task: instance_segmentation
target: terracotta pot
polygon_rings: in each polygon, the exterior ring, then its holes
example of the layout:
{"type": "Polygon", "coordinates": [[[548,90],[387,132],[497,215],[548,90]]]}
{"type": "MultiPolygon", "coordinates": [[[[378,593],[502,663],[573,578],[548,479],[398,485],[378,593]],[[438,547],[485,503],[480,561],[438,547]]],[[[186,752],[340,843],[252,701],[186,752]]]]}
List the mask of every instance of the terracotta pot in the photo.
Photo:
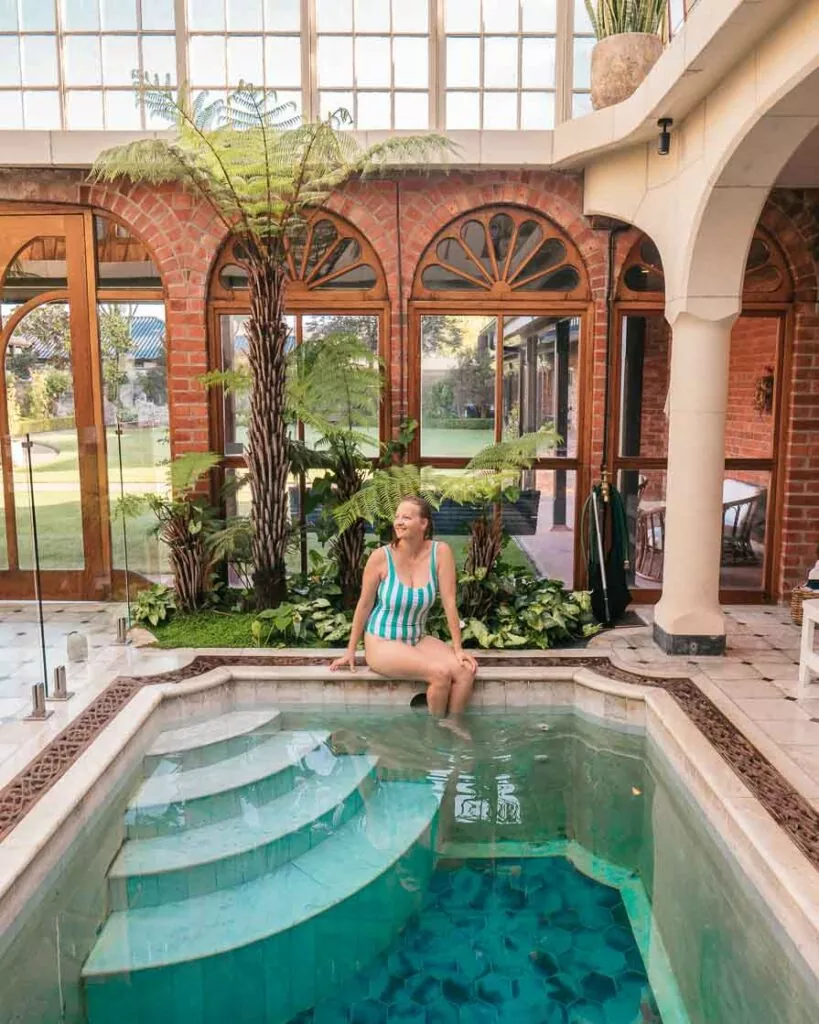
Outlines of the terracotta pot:
{"type": "Polygon", "coordinates": [[[657,35],[646,33],[624,33],[606,37],[596,43],[591,56],[591,100],[594,109],[599,109],[619,103],[631,96],[657,61],[663,50],[663,43],[657,35]]]}

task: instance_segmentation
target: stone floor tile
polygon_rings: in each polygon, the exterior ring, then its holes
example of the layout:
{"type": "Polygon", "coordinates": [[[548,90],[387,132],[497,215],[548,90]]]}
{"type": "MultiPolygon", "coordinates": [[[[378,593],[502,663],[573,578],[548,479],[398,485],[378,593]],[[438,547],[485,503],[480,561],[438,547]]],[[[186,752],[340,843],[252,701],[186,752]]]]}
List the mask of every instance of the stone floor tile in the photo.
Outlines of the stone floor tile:
{"type": "Polygon", "coordinates": [[[738,707],[754,721],[810,721],[811,716],[798,704],[780,697],[771,699],[739,699],[735,701],[738,707]]]}
{"type": "Polygon", "coordinates": [[[794,745],[803,746],[815,746],[819,752],[819,722],[814,722],[807,718],[802,721],[762,720],[756,722],[770,737],[782,747],[787,748],[794,745]]]}

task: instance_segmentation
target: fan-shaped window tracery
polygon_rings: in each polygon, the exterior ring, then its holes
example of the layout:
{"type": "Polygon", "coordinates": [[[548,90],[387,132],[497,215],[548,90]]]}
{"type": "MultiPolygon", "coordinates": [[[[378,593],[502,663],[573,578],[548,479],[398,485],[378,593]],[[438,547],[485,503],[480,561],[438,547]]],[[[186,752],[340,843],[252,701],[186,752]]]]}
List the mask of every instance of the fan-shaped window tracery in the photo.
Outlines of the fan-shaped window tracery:
{"type": "MultiPolygon", "coordinates": [[[[300,234],[288,241],[286,251],[290,293],[340,291],[346,294],[357,293],[366,298],[383,298],[385,292],[375,253],[365,239],[347,223],[321,210],[300,234]]],[[[226,243],[218,262],[212,288],[213,297],[231,298],[235,292],[248,288],[248,271],[243,265],[243,246],[241,240],[233,239],[226,243]]]]}
{"type": "Polygon", "coordinates": [[[526,299],[545,292],[554,298],[583,297],[588,294],[580,255],[570,241],[548,220],[531,211],[511,207],[470,212],[444,229],[430,245],[420,261],[415,290],[415,297],[443,298],[446,292],[462,297],[519,296],[526,299]]]}

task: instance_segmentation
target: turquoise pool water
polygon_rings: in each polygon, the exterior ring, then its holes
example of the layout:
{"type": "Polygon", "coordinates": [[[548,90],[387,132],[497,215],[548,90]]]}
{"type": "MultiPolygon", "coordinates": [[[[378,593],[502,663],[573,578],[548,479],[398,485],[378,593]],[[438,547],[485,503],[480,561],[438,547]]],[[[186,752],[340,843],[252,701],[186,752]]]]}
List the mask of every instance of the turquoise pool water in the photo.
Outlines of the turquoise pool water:
{"type": "Polygon", "coordinates": [[[605,728],[566,711],[472,715],[465,735],[450,733],[418,711],[358,712],[324,709],[256,708],[190,724],[160,736],[142,766],[87,828],[12,934],[0,936],[0,1024],[212,1024],[394,1024],[814,1024],[819,1018],[819,985],[663,761],[641,734],[605,728]]]}

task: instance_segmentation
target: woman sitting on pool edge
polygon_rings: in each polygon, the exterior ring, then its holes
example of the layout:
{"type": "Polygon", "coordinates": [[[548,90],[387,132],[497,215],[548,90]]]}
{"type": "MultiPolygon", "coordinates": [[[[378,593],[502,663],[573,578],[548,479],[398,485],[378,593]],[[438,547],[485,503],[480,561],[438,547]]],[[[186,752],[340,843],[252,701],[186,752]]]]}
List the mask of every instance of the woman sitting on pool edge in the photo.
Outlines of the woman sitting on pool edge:
{"type": "Polygon", "coordinates": [[[392,544],[373,551],[364,570],[361,594],[354,615],[347,651],[329,666],[334,670],[347,667],[354,671],[357,646],[363,632],[366,664],[374,671],[384,676],[424,680],[428,682],[427,703],[430,713],[437,717],[460,715],[468,707],[478,663],[461,648],[460,621],[456,601],[456,568],[452,552],[447,543],[433,541],[432,507],[424,499],[412,496],[400,502],[394,519],[392,544]],[[425,621],[439,589],[452,640],[451,646],[424,633],[425,621]]]}

